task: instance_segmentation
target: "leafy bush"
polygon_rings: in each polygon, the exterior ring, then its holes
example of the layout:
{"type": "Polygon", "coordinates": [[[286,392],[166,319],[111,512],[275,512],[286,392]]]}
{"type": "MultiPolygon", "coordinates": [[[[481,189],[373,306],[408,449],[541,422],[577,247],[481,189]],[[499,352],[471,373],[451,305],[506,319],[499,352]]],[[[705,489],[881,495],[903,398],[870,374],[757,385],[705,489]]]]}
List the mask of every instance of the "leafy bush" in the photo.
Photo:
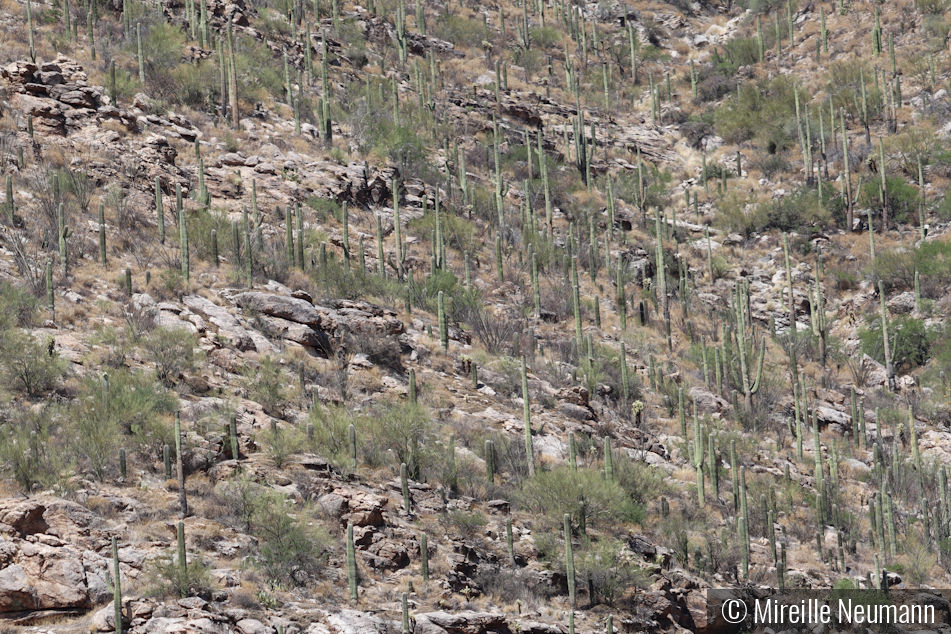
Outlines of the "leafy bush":
{"type": "Polygon", "coordinates": [[[183,598],[191,596],[207,595],[211,587],[210,567],[198,557],[186,558],[187,566],[183,568],[177,560],[177,555],[173,552],[152,561],[149,567],[148,576],[150,581],[148,593],[160,597],[176,597],[183,598]]]}
{"type": "Polygon", "coordinates": [[[445,12],[439,15],[434,25],[433,34],[437,38],[449,41],[457,46],[478,47],[486,36],[486,31],[481,21],[463,17],[454,13],[445,12]]]}
{"type": "Polygon", "coordinates": [[[38,342],[31,336],[16,330],[0,331],[0,370],[5,384],[23,393],[32,398],[44,395],[56,388],[60,380],[66,374],[67,364],[54,350],[52,338],[46,346],[38,342]]]}
{"type": "Polygon", "coordinates": [[[603,539],[590,543],[576,555],[575,565],[577,578],[586,581],[591,605],[604,604],[612,607],[632,587],[646,587],[650,577],[648,572],[635,563],[633,555],[626,547],[623,541],[614,539],[603,539]]]}
{"type": "Polygon", "coordinates": [[[951,241],[939,240],[930,240],[921,243],[917,250],[897,249],[880,250],[876,253],[876,257],[872,264],[872,273],[881,281],[886,292],[913,288],[915,270],[919,271],[919,281],[922,297],[937,298],[942,296],[951,280],[951,241]]]}
{"type": "Polygon", "coordinates": [[[53,423],[49,409],[44,409],[37,411],[30,409],[20,409],[12,411],[12,420],[0,425],[0,464],[3,470],[11,475],[23,492],[30,493],[36,486],[43,489],[56,487],[61,484],[60,475],[67,465],[64,453],[53,431],[53,423]]]}
{"type": "MultiPolygon", "coordinates": [[[[931,345],[935,334],[927,328],[923,321],[909,316],[900,315],[889,320],[888,327],[890,353],[896,370],[907,371],[924,364],[931,354],[931,345]]],[[[884,346],[880,319],[860,330],[859,335],[863,352],[880,362],[885,364],[884,346]]]]}
{"type": "MultiPolygon", "coordinates": [[[[919,200],[919,190],[899,176],[886,176],[887,198],[887,205],[890,223],[898,222],[903,223],[917,217],[917,212],[919,200]]],[[[858,205],[873,209],[877,215],[881,213],[881,200],[880,196],[881,186],[880,178],[876,178],[864,183],[859,193],[858,205]]]]}
{"type": "Polygon", "coordinates": [[[307,420],[308,427],[313,426],[313,436],[312,445],[318,454],[327,460],[337,469],[350,468],[348,431],[350,423],[355,425],[356,417],[351,409],[344,406],[332,405],[326,405],[322,406],[318,404],[310,410],[307,420]]]}
{"type": "Polygon", "coordinates": [[[433,445],[434,426],[428,412],[421,406],[406,402],[392,405],[370,415],[357,418],[358,449],[368,464],[374,466],[407,464],[409,477],[419,480],[425,471],[435,465],[435,453],[433,445]]]}
{"type": "MultiPolygon", "coordinates": [[[[716,130],[727,142],[738,143],[753,139],[766,148],[769,153],[775,153],[787,147],[797,136],[796,129],[794,90],[797,90],[792,80],[784,76],[780,76],[767,81],[749,82],[742,85],[738,92],[716,109],[714,119],[716,130]]],[[[807,98],[800,94],[801,103],[805,103],[807,98]]]]}
{"type": "Polygon", "coordinates": [[[165,385],[170,387],[181,374],[192,369],[195,363],[194,346],[194,336],[190,331],[184,328],[156,328],[144,340],[144,345],[147,356],[155,365],[156,378],[165,385]]]}
{"type": "Polygon", "coordinates": [[[263,442],[267,454],[278,468],[282,467],[290,456],[301,451],[305,444],[305,439],[302,433],[294,427],[284,428],[273,425],[268,431],[262,433],[259,437],[263,437],[263,442]]]}
{"type": "Polygon", "coordinates": [[[283,417],[285,405],[290,398],[291,390],[288,386],[288,380],[279,363],[275,361],[268,355],[255,367],[249,367],[245,374],[249,384],[249,397],[260,404],[267,414],[278,417],[283,417]]]}
{"type": "Polygon", "coordinates": [[[34,324],[36,308],[36,298],[30,293],[24,289],[5,281],[0,281],[0,330],[16,327],[28,327],[34,324]]]}
{"type": "Polygon", "coordinates": [[[605,525],[620,522],[640,522],[643,518],[643,508],[634,502],[617,482],[604,479],[597,471],[589,469],[574,470],[566,466],[560,466],[548,471],[537,472],[534,478],[525,481],[518,495],[518,499],[522,507],[529,512],[542,514],[557,522],[567,513],[573,518],[574,523],[581,527],[605,525]]]}
{"type": "Polygon", "coordinates": [[[255,561],[272,583],[279,586],[303,586],[314,580],[328,558],[330,538],[326,531],[309,526],[302,519],[290,514],[289,503],[285,496],[269,491],[267,503],[261,505],[256,522],[258,527],[257,535],[261,544],[255,561]]]}

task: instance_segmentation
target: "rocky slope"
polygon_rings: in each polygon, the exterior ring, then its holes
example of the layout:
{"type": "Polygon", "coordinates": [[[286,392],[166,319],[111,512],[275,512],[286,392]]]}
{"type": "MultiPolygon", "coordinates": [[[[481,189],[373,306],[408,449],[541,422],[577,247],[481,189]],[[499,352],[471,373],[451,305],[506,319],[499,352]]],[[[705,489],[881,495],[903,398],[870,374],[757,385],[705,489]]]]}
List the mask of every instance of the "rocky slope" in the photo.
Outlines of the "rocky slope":
{"type": "Polygon", "coordinates": [[[13,632],[113,631],[116,569],[124,632],[485,632],[722,631],[725,623],[707,620],[705,589],[720,587],[943,586],[949,577],[951,514],[944,464],[951,453],[946,285],[951,279],[946,188],[949,166],[946,25],[941,2],[464,3],[125,3],[0,5],[0,166],[5,183],[0,230],[0,456],[0,623],[13,632]]]}

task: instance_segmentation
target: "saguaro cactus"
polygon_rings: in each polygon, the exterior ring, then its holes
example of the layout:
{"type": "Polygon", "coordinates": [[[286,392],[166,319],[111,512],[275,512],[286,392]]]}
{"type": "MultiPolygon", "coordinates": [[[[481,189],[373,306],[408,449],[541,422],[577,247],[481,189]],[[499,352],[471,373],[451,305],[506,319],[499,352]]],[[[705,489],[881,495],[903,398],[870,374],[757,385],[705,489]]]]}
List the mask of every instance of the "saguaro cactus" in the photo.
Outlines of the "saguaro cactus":
{"type": "Polygon", "coordinates": [[[528,387],[526,361],[524,355],[521,359],[521,376],[523,408],[524,437],[527,465],[530,478],[535,475],[535,470],[533,444],[530,414],[530,399],[528,387]]]}
{"type": "Polygon", "coordinates": [[[576,604],[576,584],[572,542],[570,515],[566,513],[563,517],[564,526],[565,556],[566,572],[569,595],[569,603],[573,609],[576,604]]]}
{"type": "Polygon", "coordinates": [[[704,477],[704,467],[705,455],[703,437],[701,426],[699,419],[695,414],[694,419],[694,436],[693,447],[691,455],[691,462],[696,471],[698,502],[702,507],[705,503],[705,497],[704,490],[705,486],[704,477]]]}
{"type": "Polygon", "coordinates": [[[351,601],[357,602],[358,598],[358,585],[356,559],[355,553],[353,533],[353,523],[348,523],[346,534],[346,559],[348,583],[351,601]]]}
{"type": "Polygon", "coordinates": [[[185,486],[185,477],[184,472],[180,414],[176,411],[175,418],[174,435],[176,455],[176,465],[178,482],[180,514],[183,518],[187,516],[188,512],[187,500],[185,486]]]}
{"type": "Polygon", "coordinates": [[[404,510],[407,514],[411,514],[411,502],[408,484],[408,469],[406,463],[401,463],[400,468],[400,477],[401,489],[403,500],[404,510]]]}
{"type": "Polygon", "coordinates": [[[114,535],[111,539],[113,565],[113,589],[115,630],[116,634],[122,634],[122,598],[119,561],[117,539],[114,535]]]}
{"type": "Polygon", "coordinates": [[[440,343],[443,350],[447,352],[449,346],[448,325],[444,302],[444,293],[440,290],[437,296],[437,314],[439,325],[440,343]]]}
{"type": "Polygon", "coordinates": [[[429,578],[429,567],[428,544],[428,538],[425,533],[421,533],[420,538],[421,572],[424,582],[428,582],[429,578]]]}

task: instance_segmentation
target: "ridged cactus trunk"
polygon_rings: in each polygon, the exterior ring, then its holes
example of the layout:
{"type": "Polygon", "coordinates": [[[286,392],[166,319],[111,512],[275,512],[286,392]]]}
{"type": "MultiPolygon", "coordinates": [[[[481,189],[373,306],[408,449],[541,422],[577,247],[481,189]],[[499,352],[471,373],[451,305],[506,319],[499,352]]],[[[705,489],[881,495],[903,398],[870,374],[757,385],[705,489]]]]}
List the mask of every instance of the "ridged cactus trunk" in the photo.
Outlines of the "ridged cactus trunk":
{"type": "Polygon", "coordinates": [[[564,528],[565,556],[566,573],[569,595],[569,603],[573,610],[576,605],[576,583],[572,543],[571,524],[570,515],[566,513],[563,517],[564,528]]]}
{"type": "Polygon", "coordinates": [[[176,411],[175,418],[174,434],[176,457],[176,465],[178,482],[180,515],[183,519],[188,513],[187,497],[185,487],[185,478],[183,462],[182,440],[181,429],[180,413],[176,411]]]}
{"type": "Polygon", "coordinates": [[[356,559],[355,552],[353,530],[353,524],[349,522],[346,531],[346,558],[347,574],[350,597],[351,601],[356,602],[358,599],[358,585],[356,559]]]}
{"type": "Polygon", "coordinates": [[[440,344],[444,352],[448,352],[449,344],[448,329],[448,325],[445,307],[444,293],[440,290],[437,296],[437,315],[439,328],[440,344]]]}
{"type": "Polygon", "coordinates": [[[526,361],[524,356],[521,360],[521,378],[523,407],[524,440],[528,473],[531,478],[535,475],[535,466],[531,423],[530,408],[530,399],[528,387],[526,361]]]}
{"type": "Polygon", "coordinates": [[[113,535],[111,542],[113,565],[113,592],[114,610],[115,634],[122,634],[122,597],[119,560],[117,538],[113,535]]]}

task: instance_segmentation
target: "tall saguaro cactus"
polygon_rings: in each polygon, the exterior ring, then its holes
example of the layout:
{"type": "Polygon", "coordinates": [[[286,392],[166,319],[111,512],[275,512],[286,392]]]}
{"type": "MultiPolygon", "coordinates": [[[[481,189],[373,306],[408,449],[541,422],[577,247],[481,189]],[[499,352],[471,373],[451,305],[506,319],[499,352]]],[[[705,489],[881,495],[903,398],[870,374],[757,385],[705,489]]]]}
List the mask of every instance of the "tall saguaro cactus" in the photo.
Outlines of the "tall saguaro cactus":
{"type": "Polygon", "coordinates": [[[530,478],[535,475],[535,469],[533,445],[530,412],[530,399],[527,378],[527,369],[524,355],[521,360],[521,378],[523,405],[524,438],[527,464],[530,478]]]}

